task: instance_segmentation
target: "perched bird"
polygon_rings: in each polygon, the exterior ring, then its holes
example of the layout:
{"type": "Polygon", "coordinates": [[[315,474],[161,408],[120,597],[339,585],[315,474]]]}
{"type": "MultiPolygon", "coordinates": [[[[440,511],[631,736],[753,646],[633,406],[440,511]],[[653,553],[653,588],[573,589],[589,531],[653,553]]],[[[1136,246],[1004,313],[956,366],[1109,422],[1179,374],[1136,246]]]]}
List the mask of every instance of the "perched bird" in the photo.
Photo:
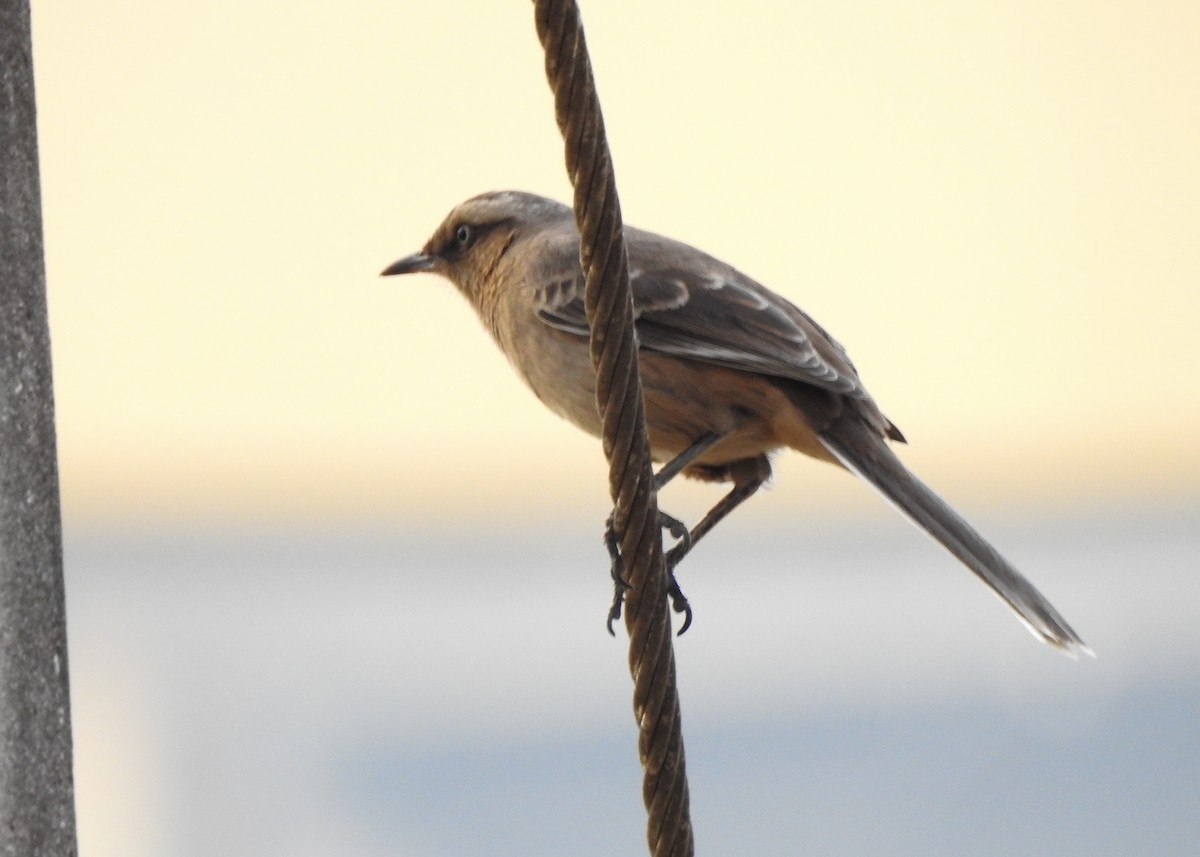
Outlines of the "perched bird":
{"type": "MultiPolygon", "coordinates": [[[[730,266],[688,245],[629,226],[625,232],[649,440],[655,461],[667,462],[656,477],[660,486],[678,473],[710,482],[733,482],[732,490],[688,533],[674,519],[663,517],[681,541],[667,556],[670,567],[717,522],[750,496],[771,476],[770,452],[786,447],[843,467],[862,478],[978,576],[1038,638],[1072,656],[1089,650],[1053,606],[966,521],[908,470],[886,443],[905,440],[898,428],[885,417],[863,385],[844,348],[802,310],[730,266]]],[[[419,252],[391,264],[382,275],[431,272],[450,280],[469,301],[514,368],[547,407],[595,436],[601,432],[588,339],[578,233],[572,209],[552,200],[524,192],[498,191],[474,197],[454,208],[419,252]]]]}

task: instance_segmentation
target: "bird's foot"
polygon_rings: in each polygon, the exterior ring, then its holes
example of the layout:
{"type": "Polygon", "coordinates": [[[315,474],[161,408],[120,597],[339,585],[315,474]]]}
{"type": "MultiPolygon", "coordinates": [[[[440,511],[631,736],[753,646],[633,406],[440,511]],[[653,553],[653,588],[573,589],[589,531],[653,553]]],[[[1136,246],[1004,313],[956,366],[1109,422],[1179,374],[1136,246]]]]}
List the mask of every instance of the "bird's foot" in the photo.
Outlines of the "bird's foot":
{"type": "MultiPolygon", "coordinates": [[[[675,566],[691,548],[692,541],[690,532],[681,520],[659,511],[659,525],[676,540],[676,544],[664,556],[665,567],[669,577],[668,594],[675,612],[685,614],[684,622],[678,634],[685,633],[692,621],[692,611],[689,603],[679,586],[674,573],[675,566]]],[[[614,586],[614,593],[606,624],[609,634],[615,636],[614,623],[620,618],[625,595],[630,586],[624,575],[624,564],[621,556],[619,542],[616,536],[612,514],[606,522],[604,538],[606,548],[610,557],[610,573],[614,586]]]]}

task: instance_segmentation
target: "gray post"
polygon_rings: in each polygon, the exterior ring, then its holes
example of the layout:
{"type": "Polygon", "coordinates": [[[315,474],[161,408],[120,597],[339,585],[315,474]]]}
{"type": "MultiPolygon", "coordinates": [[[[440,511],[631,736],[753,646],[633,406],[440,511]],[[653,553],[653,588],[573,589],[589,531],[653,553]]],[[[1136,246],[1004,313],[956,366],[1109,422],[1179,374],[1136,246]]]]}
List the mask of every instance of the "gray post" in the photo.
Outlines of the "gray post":
{"type": "Polygon", "coordinates": [[[44,266],[29,9],[28,0],[0,0],[0,856],[76,855],[76,844],[59,494],[44,266]]]}

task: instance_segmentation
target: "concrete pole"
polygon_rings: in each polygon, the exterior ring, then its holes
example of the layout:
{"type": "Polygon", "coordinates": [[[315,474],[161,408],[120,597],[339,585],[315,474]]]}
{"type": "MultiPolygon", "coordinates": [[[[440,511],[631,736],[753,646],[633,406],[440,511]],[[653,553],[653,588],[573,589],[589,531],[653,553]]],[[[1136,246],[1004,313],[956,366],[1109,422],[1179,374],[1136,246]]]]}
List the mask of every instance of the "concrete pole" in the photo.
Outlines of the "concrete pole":
{"type": "Polygon", "coordinates": [[[76,841],[58,474],[46,297],[29,10],[28,0],[0,0],[0,855],[76,855],[76,841]]]}

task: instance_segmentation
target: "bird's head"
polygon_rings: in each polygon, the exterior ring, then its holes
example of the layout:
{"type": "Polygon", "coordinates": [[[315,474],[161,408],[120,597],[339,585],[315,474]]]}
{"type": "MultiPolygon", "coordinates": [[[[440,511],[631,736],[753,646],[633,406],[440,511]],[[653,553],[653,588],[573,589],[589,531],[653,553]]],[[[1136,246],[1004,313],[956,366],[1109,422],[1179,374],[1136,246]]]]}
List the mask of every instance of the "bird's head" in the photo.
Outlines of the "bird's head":
{"type": "Polygon", "coordinates": [[[427,272],[436,273],[448,279],[471,299],[478,296],[506,253],[519,238],[533,234],[544,224],[573,216],[570,208],[547,198],[518,191],[495,191],[476,196],[456,206],[441,223],[420,251],[400,259],[383,270],[381,276],[427,272]]]}

